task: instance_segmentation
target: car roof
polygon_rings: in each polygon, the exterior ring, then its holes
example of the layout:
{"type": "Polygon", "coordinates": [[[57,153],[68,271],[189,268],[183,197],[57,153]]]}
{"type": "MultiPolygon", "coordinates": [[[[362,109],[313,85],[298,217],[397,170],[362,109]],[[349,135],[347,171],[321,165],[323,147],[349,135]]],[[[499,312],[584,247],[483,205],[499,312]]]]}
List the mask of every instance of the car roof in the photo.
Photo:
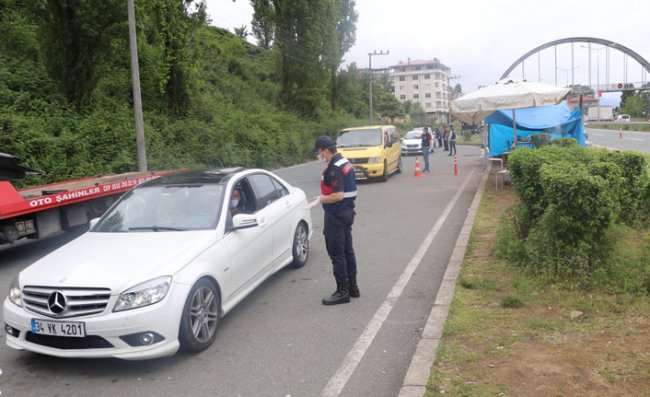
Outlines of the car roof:
{"type": "Polygon", "coordinates": [[[223,168],[200,170],[195,170],[179,171],[164,175],[142,184],[142,186],[157,186],[164,185],[187,184],[206,184],[204,183],[224,184],[234,176],[246,170],[244,167],[232,167],[230,168],[223,168]]]}

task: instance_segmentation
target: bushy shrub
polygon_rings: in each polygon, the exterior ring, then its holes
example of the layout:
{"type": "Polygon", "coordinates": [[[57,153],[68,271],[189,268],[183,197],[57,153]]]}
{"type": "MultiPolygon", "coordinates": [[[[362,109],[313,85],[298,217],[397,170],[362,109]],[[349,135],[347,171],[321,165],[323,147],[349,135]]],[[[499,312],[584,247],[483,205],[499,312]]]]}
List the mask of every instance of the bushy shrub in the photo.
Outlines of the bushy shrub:
{"type": "Polygon", "coordinates": [[[543,134],[532,134],[530,137],[531,140],[537,149],[547,145],[551,143],[550,135],[549,134],[545,134],[541,133],[543,134]]]}
{"type": "Polygon", "coordinates": [[[603,263],[603,251],[604,233],[611,224],[616,215],[616,202],[609,197],[608,187],[603,177],[590,175],[585,165],[576,165],[566,162],[543,165],[540,173],[542,188],[548,204],[542,216],[533,228],[528,240],[527,249],[537,259],[535,264],[543,267],[552,266],[553,272],[559,275],[583,279],[603,263]]]}
{"type": "Polygon", "coordinates": [[[566,146],[552,145],[536,150],[516,150],[510,155],[509,166],[514,188],[520,201],[510,209],[496,244],[498,254],[525,266],[549,280],[571,280],[581,286],[606,285],[610,284],[626,290],[640,290],[648,271],[641,269],[631,271],[616,256],[615,250],[621,234],[613,230],[621,230],[619,224],[647,227],[650,201],[650,186],[646,156],[631,152],[611,152],[604,150],[587,150],[570,143],[566,146]]]}
{"type": "Polygon", "coordinates": [[[629,225],[647,225],[649,219],[647,215],[649,211],[650,203],[646,198],[646,192],[648,184],[650,184],[650,177],[648,173],[648,155],[639,152],[631,151],[616,151],[612,152],[602,153],[602,156],[619,167],[621,171],[621,175],[624,179],[624,188],[619,189],[618,193],[621,203],[621,217],[622,221],[629,225]]]}
{"type": "Polygon", "coordinates": [[[577,140],[573,138],[558,138],[550,140],[549,144],[562,147],[572,147],[576,148],[579,146],[577,140]]]}

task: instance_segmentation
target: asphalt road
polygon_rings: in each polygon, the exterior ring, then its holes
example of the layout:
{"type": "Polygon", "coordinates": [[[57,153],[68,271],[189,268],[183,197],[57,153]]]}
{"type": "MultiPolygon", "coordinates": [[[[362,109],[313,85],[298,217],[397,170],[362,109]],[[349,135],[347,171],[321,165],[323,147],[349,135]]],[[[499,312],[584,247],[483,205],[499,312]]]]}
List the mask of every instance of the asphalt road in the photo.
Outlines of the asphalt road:
{"type": "Polygon", "coordinates": [[[587,128],[588,140],[594,144],[610,148],[624,150],[634,150],[646,153],[650,153],[650,132],[640,132],[612,130],[587,128]]]}
{"type": "MultiPolygon", "coordinates": [[[[335,287],[322,235],[322,208],[313,209],[314,230],[308,264],[303,269],[279,271],[223,319],[214,346],[198,355],[179,354],[168,358],[135,362],[108,359],[94,360],[62,359],[17,351],[6,347],[4,330],[0,331],[0,391],[2,396],[175,396],[185,394],[196,396],[394,396],[398,394],[467,212],[478,187],[483,170],[478,148],[458,146],[459,176],[453,176],[453,159],[440,150],[431,156],[432,172],[419,178],[413,177],[415,157],[403,157],[404,173],[390,177],[389,182],[363,182],[358,185],[357,216],[353,231],[359,267],[358,278],[362,296],[349,304],[327,307],[321,304],[321,298],[331,293],[335,287]],[[439,219],[444,221],[430,244],[423,243],[439,219]]],[[[77,231],[42,241],[24,243],[8,248],[0,248],[0,296],[5,297],[11,280],[22,268],[83,232],[77,231]]],[[[275,171],[312,197],[319,193],[319,181],[323,164],[314,162],[275,171]]]]}

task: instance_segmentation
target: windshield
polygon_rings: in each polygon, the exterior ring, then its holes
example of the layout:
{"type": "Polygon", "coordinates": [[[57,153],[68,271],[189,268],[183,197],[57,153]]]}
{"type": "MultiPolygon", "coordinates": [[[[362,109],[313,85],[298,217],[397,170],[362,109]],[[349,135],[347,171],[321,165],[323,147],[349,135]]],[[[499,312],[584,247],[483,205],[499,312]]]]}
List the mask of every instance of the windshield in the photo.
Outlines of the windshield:
{"type": "Polygon", "coordinates": [[[405,135],[405,139],[420,139],[422,134],[422,131],[410,131],[405,135]]]}
{"type": "Polygon", "coordinates": [[[97,232],[174,231],[211,229],[216,227],[220,208],[222,203],[222,186],[215,184],[190,184],[186,185],[167,185],[151,186],[133,189],[129,192],[113,207],[106,213],[92,230],[97,232]]]}
{"type": "Polygon", "coordinates": [[[362,130],[343,130],[337,140],[337,147],[373,146],[379,146],[382,142],[381,129],[366,129],[362,130]]]}

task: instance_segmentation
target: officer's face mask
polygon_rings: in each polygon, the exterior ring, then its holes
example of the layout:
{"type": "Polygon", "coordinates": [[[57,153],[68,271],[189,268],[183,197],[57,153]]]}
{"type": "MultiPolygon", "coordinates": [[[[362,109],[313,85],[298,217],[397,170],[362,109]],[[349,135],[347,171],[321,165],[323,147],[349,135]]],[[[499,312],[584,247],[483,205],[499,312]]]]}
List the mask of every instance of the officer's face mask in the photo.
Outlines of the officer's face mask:
{"type": "Polygon", "coordinates": [[[239,199],[231,199],[230,202],[230,208],[235,208],[237,207],[239,203],[239,199]]]}
{"type": "Polygon", "coordinates": [[[327,161],[324,155],[324,153],[322,150],[318,152],[317,156],[319,161],[326,163],[327,161]]]}

